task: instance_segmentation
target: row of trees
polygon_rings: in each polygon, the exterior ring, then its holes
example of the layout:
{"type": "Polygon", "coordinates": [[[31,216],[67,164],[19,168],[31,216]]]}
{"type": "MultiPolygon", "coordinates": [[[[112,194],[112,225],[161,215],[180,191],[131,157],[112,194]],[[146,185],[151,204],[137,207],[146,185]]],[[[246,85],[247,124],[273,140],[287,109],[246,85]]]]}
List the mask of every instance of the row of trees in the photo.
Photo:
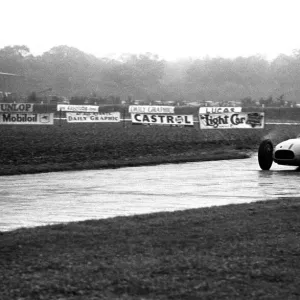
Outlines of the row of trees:
{"type": "Polygon", "coordinates": [[[156,55],[149,53],[138,55],[123,55],[118,59],[98,58],[72,47],[64,46],[55,47],[39,56],[33,56],[27,46],[8,46],[0,49],[0,71],[22,75],[19,79],[10,78],[8,83],[0,80],[0,90],[8,87],[21,95],[27,96],[35,90],[36,94],[51,88],[51,93],[68,97],[92,95],[98,97],[115,96],[125,100],[129,97],[136,99],[151,99],[169,101],[211,101],[224,102],[241,100],[258,101],[262,99],[277,99],[293,101],[300,99],[300,50],[294,51],[293,55],[280,55],[270,62],[260,56],[240,57],[233,59],[217,58],[189,59],[172,62],[162,60],[156,55]]]}

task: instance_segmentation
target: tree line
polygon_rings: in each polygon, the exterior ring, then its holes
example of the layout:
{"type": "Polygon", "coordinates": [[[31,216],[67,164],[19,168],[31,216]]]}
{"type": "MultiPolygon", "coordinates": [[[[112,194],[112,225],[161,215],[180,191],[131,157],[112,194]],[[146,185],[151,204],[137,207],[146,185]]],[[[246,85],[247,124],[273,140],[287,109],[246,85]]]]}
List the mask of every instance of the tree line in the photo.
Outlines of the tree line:
{"type": "Polygon", "coordinates": [[[9,89],[27,98],[32,92],[37,96],[49,91],[53,94],[68,97],[112,97],[123,100],[132,99],[138,99],[168,101],[184,101],[195,102],[212,101],[224,103],[230,101],[241,101],[245,103],[259,102],[268,105],[275,102],[282,103],[286,101],[298,102],[300,98],[300,50],[296,50],[290,55],[281,54],[273,60],[269,61],[259,55],[247,57],[237,57],[233,59],[208,57],[196,59],[186,59],[175,61],[167,61],[152,53],[138,54],[124,54],[117,59],[101,58],[83,52],[75,48],[62,45],[53,48],[39,56],[34,56],[28,47],[23,45],[7,46],[0,50],[0,72],[17,74],[21,77],[12,77],[0,80],[0,90],[9,89]]]}

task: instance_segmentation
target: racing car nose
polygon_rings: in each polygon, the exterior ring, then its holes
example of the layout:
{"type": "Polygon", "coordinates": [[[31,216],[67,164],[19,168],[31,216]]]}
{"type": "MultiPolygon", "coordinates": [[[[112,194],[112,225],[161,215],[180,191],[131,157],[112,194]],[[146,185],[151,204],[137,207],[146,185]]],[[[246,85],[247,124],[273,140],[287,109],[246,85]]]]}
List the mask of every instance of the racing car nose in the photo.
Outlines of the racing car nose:
{"type": "Polygon", "coordinates": [[[277,150],[275,153],[275,159],[294,159],[295,157],[294,152],[290,150],[286,150],[282,149],[284,150],[277,150]]]}

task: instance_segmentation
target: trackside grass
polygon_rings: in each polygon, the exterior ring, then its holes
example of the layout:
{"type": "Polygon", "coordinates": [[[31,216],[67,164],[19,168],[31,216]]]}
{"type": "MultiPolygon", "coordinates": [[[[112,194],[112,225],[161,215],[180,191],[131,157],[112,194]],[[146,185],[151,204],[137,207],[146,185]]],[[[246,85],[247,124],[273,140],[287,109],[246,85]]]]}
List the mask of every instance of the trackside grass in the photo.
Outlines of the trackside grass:
{"type": "Polygon", "coordinates": [[[88,124],[84,123],[78,124],[65,123],[60,126],[57,122],[54,126],[12,125],[6,125],[0,126],[0,175],[11,175],[15,174],[72,170],[108,168],[164,163],[199,161],[219,157],[219,159],[240,158],[245,157],[245,151],[252,150],[256,151],[261,140],[267,137],[277,142],[298,135],[300,131],[300,125],[289,126],[285,125],[266,125],[265,129],[255,129],[201,130],[197,127],[187,128],[156,126],[135,126],[128,123],[112,124],[88,124]]]}
{"type": "Polygon", "coordinates": [[[182,299],[300,299],[300,198],[294,198],[244,204],[161,213],[89,221],[17,230],[0,234],[0,300],[20,299],[182,299]]]}

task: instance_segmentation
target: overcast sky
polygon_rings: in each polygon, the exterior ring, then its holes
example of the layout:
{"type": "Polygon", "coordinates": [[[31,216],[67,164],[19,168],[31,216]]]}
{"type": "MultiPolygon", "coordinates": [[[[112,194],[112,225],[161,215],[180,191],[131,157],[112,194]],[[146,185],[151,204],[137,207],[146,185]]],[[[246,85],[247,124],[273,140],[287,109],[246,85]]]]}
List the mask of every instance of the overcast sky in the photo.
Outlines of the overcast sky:
{"type": "Polygon", "coordinates": [[[300,0],[158,0],[19,0],[1,0],[1,22],[0,47],[11,45],[27,45],[34,55],[39,55],[55,46],[62,45],[72,46],[98,57],[124,53],[139,53],[152,52],[168,60],[192,57],[218,56],[230,58],[260,54],[268,59],[272,59],[281,53],[290,55],[294,49],[300,49],[300,19],[299,14],[300,0]]]}

